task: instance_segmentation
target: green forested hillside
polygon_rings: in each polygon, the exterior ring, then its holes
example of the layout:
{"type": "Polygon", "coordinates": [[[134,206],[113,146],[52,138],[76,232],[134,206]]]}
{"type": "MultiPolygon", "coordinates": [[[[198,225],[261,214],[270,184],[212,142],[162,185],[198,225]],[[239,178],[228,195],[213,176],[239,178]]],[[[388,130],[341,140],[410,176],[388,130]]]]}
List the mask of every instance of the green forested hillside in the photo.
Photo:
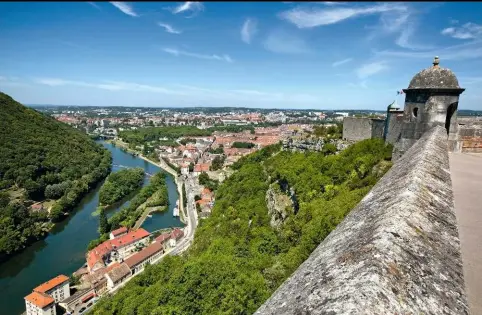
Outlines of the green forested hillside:
{"type": "Polygon", "coordinates": [[[0,93],[0,186],[2,202],[0,204],[0,258],[22,248],[28,243],[45,233],[45,223],[51,219],[59,220],[65,212],[69,210],[98,182],[107,176],[110,171],[111,158],[110,152],[94,142],[86,135],[54,119],[22,105],[4,93],[0,93]],[[34,213],[26,209],[30,201],[41,201],[45,199],[57,200],[49,215],[45,210],[34,213]]]}
{"type": "Polygon", "coordinates": [[[115,314],[252,314],[309,255],[365,195],[373,185],[390,167],[391,148],[378,139],[369,139],[356,144],[337,155],[325,155],[321,153],[301,153],[279,152],[280,145],[270,146],[242,159],[235,164],[237,171],[219,187],[211,217],[201,221],[193,243],[186,256],[167,256],[161,263],[147,267],[145,271],[132,280],[112,297],[101,299],[92,312],[100,315],[115,314]],[[271,219],[266,202],[266,192],[270,188],[285,199],[289,196],[293,202],[285,210],[288,215],[278,228],[270,226],[271,219]]]}

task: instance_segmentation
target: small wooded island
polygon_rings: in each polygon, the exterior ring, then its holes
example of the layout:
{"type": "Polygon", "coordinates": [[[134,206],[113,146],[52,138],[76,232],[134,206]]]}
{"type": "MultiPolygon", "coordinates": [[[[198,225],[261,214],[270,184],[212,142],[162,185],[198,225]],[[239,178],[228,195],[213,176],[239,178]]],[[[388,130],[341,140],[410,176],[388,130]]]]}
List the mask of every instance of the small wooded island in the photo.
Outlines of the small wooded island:
{"type": "Polygon", "coordinates": [[[101,188],[99,194],[99,201],[102,206],[108,206],[120,200],[142,186],[143,181],[144,177],[144,173],[143,169],[138,167],[139,168],[129,168],[120,170],[109,175],[104,183],[101,188]]]}
{"type": "Polygon", "coordinates": [[[108,239],[111,231],[119,228],[122,226],[129,228],[133,228],[142,217],[153,211],[165,211],[169,204],[168,191],[165,178],[166,174],[163,172],[159,172],[152,176],[148,184],[141,189],[130,201],[128,205],[124,207],[113,215],[108,220],[103,206],[99,206],[99,229],[100,237],[90,242],[88,246],[88,251],[108,239]]]}

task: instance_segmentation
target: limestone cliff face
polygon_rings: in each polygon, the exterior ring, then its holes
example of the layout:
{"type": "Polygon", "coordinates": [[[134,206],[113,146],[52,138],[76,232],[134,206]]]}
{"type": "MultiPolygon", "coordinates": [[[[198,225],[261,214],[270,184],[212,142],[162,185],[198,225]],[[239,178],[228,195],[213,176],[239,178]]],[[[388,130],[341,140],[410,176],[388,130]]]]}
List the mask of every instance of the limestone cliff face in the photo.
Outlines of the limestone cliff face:
{"type": "Polygon", "coordinates": [[[293,211],[293,207],[291,199],[286,195],[278,191],[274,188],[272,183],[266,193],[266,202],[268,210],[268,214],[271,216],[270,225],[274,228],[278,228],[293,211]]]}
{"type": "Polygon", "coordinates": [[[333,140],[329,140],[326,142],[322,139],[312,137],[305,139],[296,139],[290,138],[283,141],[283,150],[286,150],[294,152],[304,152],[309,151],[322,152],[323,146],[327,143],[331,143],[336,146],[338,151],[344,150],[349,146],[350,142],[343,140],[339,139],[333,140]]]}

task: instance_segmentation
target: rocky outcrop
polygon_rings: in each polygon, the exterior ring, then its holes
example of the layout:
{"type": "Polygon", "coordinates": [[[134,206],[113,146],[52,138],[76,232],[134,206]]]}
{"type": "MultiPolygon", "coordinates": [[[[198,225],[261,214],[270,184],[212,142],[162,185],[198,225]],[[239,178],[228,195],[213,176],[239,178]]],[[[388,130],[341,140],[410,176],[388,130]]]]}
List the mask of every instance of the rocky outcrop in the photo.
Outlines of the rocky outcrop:
{"type": "Polygon", "coordinates": [[[311,151],[322,152],[323,146],[327,143],[332,143],[337,147],[337,151],[345,150],[350,144],[349,142],[342,140],[329,140],[326,142],[320,138],[313,138],[301,139],[289,138],[282,141],[283,146],[283,150],[286,150],[294,152],[300,152],[311,151]]]}
{"type": "Polygon", "coordinates": [[[255,314],[333,314],[469,314],[463,276],[460,245],[455,216],[447,146],[447,131],[438,125],[426,133],[409,149],[326,239],[319,245],[305,262],[281,286],[255,314]]]}
{"type": "Polygon", "coordinates": [[[285,220],[289,214],[293,212],[293,208],[291,200],[287,195],[280,192],[275,189],[272,183],[266,193],[266,202],[269,216],[271,217],[270,224],[273,228],[278,228],[285,220]]]}

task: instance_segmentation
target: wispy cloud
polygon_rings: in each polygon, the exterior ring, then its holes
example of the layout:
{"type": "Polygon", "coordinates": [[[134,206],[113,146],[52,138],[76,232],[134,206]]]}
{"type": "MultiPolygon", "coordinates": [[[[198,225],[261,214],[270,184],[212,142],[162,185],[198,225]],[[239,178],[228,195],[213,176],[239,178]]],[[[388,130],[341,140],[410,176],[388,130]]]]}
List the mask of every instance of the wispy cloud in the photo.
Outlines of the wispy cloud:
{"type": "Polygon", "coordinates": [[[57,78],[37,78],[33,80],[38,84],[47,85],[52,87],[67,86],[71,86],[88,87],[95,88],[112,91],[119,91],[123,90],[130,91],[139,91],[154,92],[164,94],[177,95],[181,95],[185,94],[181,91],[172,90],[163,87],[141,84],[128,82],[112,81],[105,81],[101,83],[94,83],[79,81],[68,80],[57,78]]]}
{"type": "Polygon", "coordinates": [[[383,13],[384,12],[405,10],[405,7],[397,4],[377,4],[377,5],[361,7],[353,7],[349,8],[345,7],[323,8],[303,8],[299,7],[279,13],[279,18],[286,20],[300,28],[310,28],[338,23],[345,20],[361,16],[383,13]]]}
{"type": "Polygon", "coordinates": [[[395,44],[402,48],[413,50],[419,50],[434,49],[432,45],[426,43],[422,44],[414,42],[414,38],[419,22],[419,16],[420,12],[405,4],[397,4],[396,9],[383,12],[380,15],[379,23],[377,25],[370,27],[374,30],[368,35],[367,39],[380,41],[380,37],[390,35],[395,36],[395,44]]]}
{"type": "Polygon", "coordinates": [[[98,10],[101,10],[100,6],[99,6],[94,2],[87,2],[87,3],[98,10]]]}
{"type": "Polygon", "coordinates": [[[257,21],[253,19],[249,18],[245,20],[241,29],[241,37],[244,42],[249,44],[251,41],[252,37],[256,34],[257,30],[257,21]]]}
{"type": "Polygon", "coordinates": [[[317,2],[315,3],[323,4],[327,6],[331,6],[344,5],[347,3],[345,2],[332,2],[327,1],[323,2],[317,2]]]}
{"type": "Polygon", "coordinates": [[[170,25],[166,23],[159,22],[158,25],[164,28],[166,32],[173,34],[179,34],[183,33],[181,31],[176,29],[170,25]]]}
{"type": "Polygon", "coordinates": [[[359,79],[365,79],[369,77],[387,69],[388,69],[388,66],[385,61],[375,61],[377,62],[368,63],[363,65],[356,69],[356,73],[359,79]]]}
{"type": "Polygon", "coordinates": [[[213,60],[225,61],[230,63],[234,61],[232,59],[229,55],[225,54],[221,55],[211,54],[212,55],[206,54],[202,54],[184,51],[172,48],[164,48],[163,51],[172,55],[177,56],[186,56],[200,59],[213,60]]]}
{"type": "Polygon", "coordinates": [[[311,50],[303,39],[288,33],[280,31],[272,31],[265,40],[263,44],[265,49],[276,53],[293,54],[302,54],[311,52],[311,50]]]}
{"type": "Polygon", "coordinates": [[[139,16],[138,15],[133,9],[132,5],[131,5],[126,2],[110,2],[110,3],[124,13],[131,16],[135,17],[139,16]]]}
{"type": "Polygon", "coordinates": [[[344,60],[337,61],[332,64],[333,67],[337,67],[344,64],[352,61],[354,59],[352,58],[348,58],[346,59],[342,59],[344,60]]]}
{"type": "Polygon", "coordinates": [[[422,51],[401,51],[393,50],[375,51],[375,55],[381,57],[413,58],[421,58],[431,60],[435,56],[440,56],[441,60],[460,60],[477,59],[482,57],[482,40],[474,40],[467,43],[456,45],[451,46],[444,48],[422,51]]]}
{"type": "Polygon", "coordinates": [[[482,25],[480,25],[473,23],[469,22],[459,27],[453,26],[455,27],[450,27],[446,28],[441,31],[441,34],[449,36],[454,38],[461,39],[472,39],[477,38],[482,36],[482,25]]]}
{"type": "Polygon", "coordinates": [[[189,17],[191,17],[204,10],[204,5],[200,2],[192,2],[188,1],[181,4],[171,10],[173,14],[178,14],[184,12],[190,12],[194,13],[189,17]]]}

